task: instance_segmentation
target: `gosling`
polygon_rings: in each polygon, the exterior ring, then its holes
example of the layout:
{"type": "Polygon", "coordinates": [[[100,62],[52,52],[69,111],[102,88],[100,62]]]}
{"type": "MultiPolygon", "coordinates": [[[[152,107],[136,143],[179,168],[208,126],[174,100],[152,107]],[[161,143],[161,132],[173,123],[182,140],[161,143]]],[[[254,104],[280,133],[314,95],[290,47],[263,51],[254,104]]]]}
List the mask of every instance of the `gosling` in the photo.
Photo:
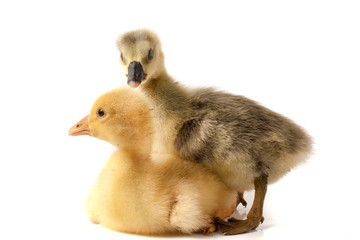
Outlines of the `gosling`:
{"type": "Polygon", "coordinates": [[[207,234],[216,230],[214,218],[224,218],[230,216],[236,207],[236,191],[230,189],[205,167],[191,162],[184,161],[173,155],[159,155],[165,161],[159,161],[150,157],[152,142],[152,122],[150,110],[141,94],[131,89],[116,89],[103,95],[95,102],[89,115],[70,128],[69,134],[74,136],[83,135],[89,135],[109,142],[116,146],[117,150],[110,158],[101,172],[86,202],[86,208],[89,216],[92,221],[110,229],[123,232],[150,235],[156,235],[168,233],[180,233],[187,234],[199,232],[207,234]]]}
{"type": "Polygon", "coordinates": [[[161,48],[161,44],[156,34],[147,29],[126,32],[118,38],[117,45],[120,52],[120,64],[127,78],[128,85],[144,93],[151,108],[154,121],[154,136],[152,154],[175,154],[184,159],[205,165],[231,188],[238,192],[241,201],[245,206],[246,202],[242,197],[244,191],[255,189],[255,198],[246,220],[218,221],[219,228],[225,234],[237,234],[247,232],[256,228],[263,220],[263,206],[268,184],[274,183],[296,166],[305,161],[311,152],[312,144],[310,136],[299,126],[287,118],[262,106],[255,102],[242,96],[227,93],[208,88],[189,89],[176,82],[168,75],[164,63],[164,55],[161,48]]]}

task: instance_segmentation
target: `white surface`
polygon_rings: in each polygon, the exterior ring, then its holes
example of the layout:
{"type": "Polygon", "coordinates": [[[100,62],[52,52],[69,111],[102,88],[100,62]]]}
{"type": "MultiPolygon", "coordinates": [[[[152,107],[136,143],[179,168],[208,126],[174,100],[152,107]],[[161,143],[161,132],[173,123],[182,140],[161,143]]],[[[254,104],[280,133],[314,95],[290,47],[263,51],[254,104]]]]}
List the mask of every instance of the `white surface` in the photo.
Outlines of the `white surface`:
{"type": "MultiPolygon", "coordinates": [[[[157,31],[163,43],[168,71],[178,80],[186,84],[196,86],[202,85],[217,86],[233,93],[245,95],[293,119],[308,130],[316,142],[314,154],[308,162],[268,189],[265,210],[265,223],[255,231],[228,239],[355,239],[357,235],[359,208],[358,186],[359,182],[359,88],[357,84],[360,79],[360,10],[358,1],[311,1],[177,1],[44,1],[0,1],[0,121],[1,131],[0,190],[0,239],[134,239],[149,238],[113,232],[91,224],[84,214],[82,202],[102,165],[113,149],[107,143],[85,137],[71,138],[66,135],[69,127],[86,115],[96,97],[112,88],[125,85],[125,79],[118,64],[118,53],[114,43],[118,34],[134,28],[147,27],[157,31]]],[[[198,235],[174,238],[179,239],[226,239],[218,233],[207,237],[198,235]]],[[[252,195],[248,193],[244,195],[250,204],[252,195]]]]}

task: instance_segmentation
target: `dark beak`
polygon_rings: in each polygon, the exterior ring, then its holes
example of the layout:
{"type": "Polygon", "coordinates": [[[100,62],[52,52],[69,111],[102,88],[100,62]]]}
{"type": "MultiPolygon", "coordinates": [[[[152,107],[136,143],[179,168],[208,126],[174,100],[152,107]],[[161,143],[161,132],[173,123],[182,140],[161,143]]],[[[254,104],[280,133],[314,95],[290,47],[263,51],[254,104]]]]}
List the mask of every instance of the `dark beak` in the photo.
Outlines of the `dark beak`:
{"type": "Polygon", "coordinates": [[[130,87],[135,88],[139,86],[141,84],[145,77],[145,74],[142,67],[141,63],[137,62],[134,61],[129,64],[128,71],[128,80],[127,82],[130,87]]]}

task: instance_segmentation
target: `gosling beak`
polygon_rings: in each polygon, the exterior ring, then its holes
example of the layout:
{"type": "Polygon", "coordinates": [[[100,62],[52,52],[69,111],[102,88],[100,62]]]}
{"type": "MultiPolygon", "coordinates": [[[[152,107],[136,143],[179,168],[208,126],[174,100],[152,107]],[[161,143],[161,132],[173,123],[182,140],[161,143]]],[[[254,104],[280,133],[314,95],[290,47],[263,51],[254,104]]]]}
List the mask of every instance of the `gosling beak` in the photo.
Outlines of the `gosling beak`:
{"type": "Polygon", "coordinates": [[[127,82],[130,87],[135,88],[139,86],[141,84],[145,77],[146,76],[143,70],[141,63],[137,62],[134,61],[129,64],[128,71],[128,80],[127,82]]]}
{"type": "Polygon", "coordinates": [[[88,123],[88,117],[90,116],[87,116],[85,117],[73,126],[70,129],[68,133],[71,136],[87,135],[91,136],[91,134],[88,123]]]}

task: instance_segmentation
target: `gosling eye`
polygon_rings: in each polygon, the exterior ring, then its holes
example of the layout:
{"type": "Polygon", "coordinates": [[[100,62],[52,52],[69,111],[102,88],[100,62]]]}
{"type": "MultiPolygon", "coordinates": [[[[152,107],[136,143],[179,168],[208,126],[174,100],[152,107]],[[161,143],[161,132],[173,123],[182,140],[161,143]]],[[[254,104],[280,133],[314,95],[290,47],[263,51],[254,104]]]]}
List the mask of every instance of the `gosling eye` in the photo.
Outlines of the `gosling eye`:
{"type": "Polygon", "coordinates": [[[148,59],[151,60],[153,59],[154,55],[153,49],[151,47],[148,53],[148,59]]]}
{"type": "Polygon", "coordinates": [[[122,52],[121,51],[120,56],[121,60],[124,62],[125,62],[124,59],[122,52]]]}
{"type": "Polygon", "coordinates": [[[103,109],[99,109],[97,112],[97,114],[99,117],[103,117],[105,114],[105,113],[103,109]]]}

